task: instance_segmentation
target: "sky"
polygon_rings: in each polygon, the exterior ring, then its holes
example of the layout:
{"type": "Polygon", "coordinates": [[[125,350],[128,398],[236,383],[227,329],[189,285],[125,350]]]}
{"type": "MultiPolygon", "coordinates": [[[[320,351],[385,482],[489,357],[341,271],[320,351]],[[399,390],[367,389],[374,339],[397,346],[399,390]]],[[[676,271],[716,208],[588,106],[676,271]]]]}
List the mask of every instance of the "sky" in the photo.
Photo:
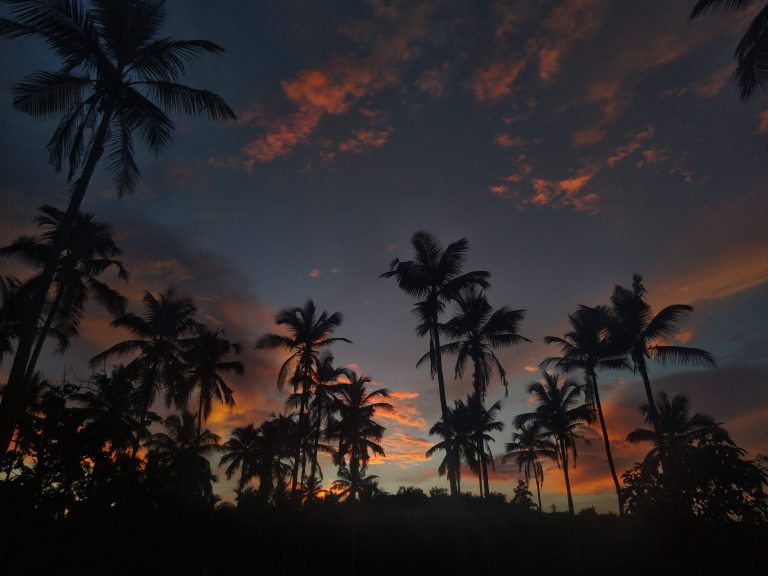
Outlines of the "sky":
{"type": "MultiPolygon", "coordinates": [[[[535,1],[244,1],[168,0],[167,36],[206,39],[222,44],[227,52],[205,58],[185,80],[223,95],[239,117],[220,124],[203,118],[178,118],[175,144],[158,157],[140,151],[141,182],[133,195],[117,199],[106,174],[96,175],[83,207],[111,225],[131,277],[127,284],[111,278],[139,313],[144,290],[157,292],[171,286],[196,301],[201,319],[243,344],[244,378],[229,378],[237,403],[233,409],[217,408],[207,425],[225,438],[231,429],[283,411],[286,394],[274,386],[281,354],[253,351],[254,340],[272,329],[275,311],[313,299],[320,309],[345,314],[337,334],[354,342],[333,347],[338,364],[355,367],[391,392],[396,412],[377,415],[387,428],[383,445],[388,457],[374,460],[369,469],[390,492],[403,485],[448,487],[424,452],[434,443],[427,431],[440,415],[437,388],[427,369],[414,368],[428,343],[416,335],[412,300],[380,275],[394,258],[411,258],[410,236],[418,230],[429,230],[447,243],[466,236],[471,246],[466,269],[491,271],[490,304],[527,310],[519,332],[533,342],[499,353],[510,381],[508,396],[497,379],[489,388],[488,400],[502,399],[505,430],[495,436],[494,455],[502,455],[514,415],[531,409],[525,386],[540,377],[538,362],[555,352],[542,339],[567,330],[567,316],[579,306],[606,303],[615,284],[630,285],[633,272],[642,274],[653,306],[688,303],[696,309],[676,342],[711,350],[719,368],[699,370],[652,365],[653,390],[688,394],[692,411],[711,413],[751,455],[768,453],[768,206],[764,189],[768,178],[768,99],[762,94],[743,104],[729,80],[734,67],[733,51],[752,13],[686,19],[693,2],[579,0],[535,1]]],[[[66,206],[66,176],[53,172],[44,149],[55,123],[35,120],[11,108],[11,86],[34,69],[56,69],[56,60],[34,41],[3,41],[0,58],[1,245],[35,229],[31,222],[40,203],[66,206]]],[[[641,425],[642,385],[633,373],[606,372],[599,375],[608,428],[619,471],[640,460],[648,447],[627,444],[626,433],[641,425]]],[[[41,365],[47,374],[86,379],[88,357],[125,337],[95,305],[84,320],[82,338],[63,357],[47,348],[41,365]]],[[[616,509],[600,436],[592,430],[590,445],[581,446],[572,481],[577,508],[616,509]]],[[[551,463],[545,467],[544,506],[566,507],[561,472],[551,463]]],[[[519,475],[514,466],[498,463],[491,477],[492,490],[510,493],[519,475]]],[[[466,396],[472,383],[453,379],[451,359],[446,359],[449,400],[466,396]]],[[[21,265],[4,260],[0,273],[25,275],[21,265]]],[[[221,473],[217,493],[230,499],[232,484],[221,473]]],[[[325,461],[326,482],[333,478],[333,468],[325,461]]],[[[464,487],[477,490],[470,473],[464,487]]]]}

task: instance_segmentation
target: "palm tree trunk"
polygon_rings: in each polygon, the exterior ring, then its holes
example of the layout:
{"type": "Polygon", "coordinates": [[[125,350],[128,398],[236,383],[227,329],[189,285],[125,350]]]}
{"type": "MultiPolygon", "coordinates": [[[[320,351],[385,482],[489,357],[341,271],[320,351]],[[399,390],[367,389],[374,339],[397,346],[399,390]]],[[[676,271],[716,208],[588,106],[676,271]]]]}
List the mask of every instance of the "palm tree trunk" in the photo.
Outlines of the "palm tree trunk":
{"type": "Polygon", "coordinates": [[[660,417],[653,397],[653,393],[648,375],[644,357],[640,356],[635,362],[641,374],[643,381],[648,404],[648,410],[656,433],[659,434],[660,426],[660,417]]]}
{"type": "Polygon", "coordinates": [[[305,390],[306,384],[306,377],[307,371],[305,367],[302,371],[302,388],[299,417],[297,445],[295,451],[295,455],[292,473],[292,487],[291,492],[295,493],[297,489],[299,468],[301,463],[301,457],[303,445],[304,423],[305,404],[306,398],[305,390]]]}
{"type": "Polygon", "coordinates": [[[202,381],[199,396],[197,426],[197,433],[196,438],[198,446],[201,435],[202,429],[203,400],[203,394],[202,381]]]}
{"type": "MultiPolygon", "coordinates": [[[[450,413],[447,403],[444,377],[442,367],[442,358],[437,315],[432,320],[432,326],[430,330],[430,357],[434,368],[437,374],[442,418],[445,423],[449,423],[450,413]]],[[[449,475],[449,484],[452,495],[458,496],[459,492],[454,483],[450,479],[454,475],[449,475]]]]}
{"type": "Polygon", "coordinates": [[[14,358],[0,405],[0,454],[4,454],[8,451],[17,423],[25,408],[24,403],[26,384],[25,379],[37,329],[37,325],[45,304],[46,297],[55,274],[58,258],[70,235],[85,194],[96,167],[102,155],[114,109],[114,103],[110,101],[105,109],[81,174],[74,184],[68,208],[52,247],[51,258],[46,262],[40,277],[40,283],[33,297],[22,325],[14,358]]]}
{"type": "Polygon", "coordinates": [[[486,456],[482,447],[482,440],[481,442],[481,462],[483,478],[484,488],[484,497],[488,499],[489,493],[489,479],[488,475],[487,462],[485,456],[486,456]]]}
{"type": "Polygon", "coordinates": [[[61,288],[57,293],[53,303],[52,304],[45,322],[38,336],[35,346],[28,364],[27,370],[25,376],[25,381],[29,381],[32,376],[46,339],[62,301],[64,294],[61,288]]]}
{"type": "Polygon", "coordinates": [[[572,497],[571,490],[568,468],[569,467],[567,450],[564,439],[560,438],[560,443],[565,482],[566,486],[568,506],[570,516],[574,517],[574,505],[572,497]]]}
{"type": "Polygon", "coordinates": [[[587,375],[588,382],[591,382],[594,397],[604,441],[605,449],[611,475],[616,491],[620,516],[624,516],[622,494],[620,485],[613,460],[610,446],[610,442],[604,417],[597,383],[597,378],[593,371],[587,375]]]}
{"type": "Polygon", "coordinates": [[[537,493],[538,507],[540,514],[542,511],[542,504],[541,499],[540,484],[538,474],[535,470],[534,472],[534,476],[536,484],[537,493]]]}

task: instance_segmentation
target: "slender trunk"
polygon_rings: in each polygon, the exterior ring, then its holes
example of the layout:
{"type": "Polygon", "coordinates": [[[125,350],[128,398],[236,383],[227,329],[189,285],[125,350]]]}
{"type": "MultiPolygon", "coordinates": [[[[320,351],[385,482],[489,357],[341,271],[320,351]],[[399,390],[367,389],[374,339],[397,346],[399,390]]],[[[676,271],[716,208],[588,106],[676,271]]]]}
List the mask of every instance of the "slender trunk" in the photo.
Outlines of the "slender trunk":
{"type": "Polygon", "coordinates": [[[350,487],[351,497],[354,501],[357,499],[360,478],[359,477],[359,464],[357,450],[353,443],[352,450],[350,454],[350,487]]]}
{"type": "Polygon", "coordinates": [[[643,380],[648,406],[649,414],[656,433],[659,434],[660,428],[660,417],[654,400],[650,382],[648,375],[644,357],[640,356],[635,361],[636,365],[640,372],[643,380]]]}
{"type": "Polygon", "coordinates": [[[597,382],[597,378],[594,372],[590,371],[587,375],[588,382],[591,382],[594,397],[597,409],[600,424],[604,441],[605,449],[611,475],[615,488],[617,496],[620,516],[624,516],[623,505],[623,500],[621,488],[614,465],[608,433],[603,413],[597,382]]]}
{"type": "Polygon", "coordinates": [[[489,493],[489,482],[487,465],[486,456],[483,449],[483,442],[481,438],[480,443],[480,452],[482,472],[483,477],[484,497],[488,499],[489,493]]]}
{"type": "Polygon", "coordinates": [[[301,437],[301,487],[303,488],[306,483],[306,470],[307,448],[307,440],[309,424],[308,393],[307,395],[306,385],[302,393],[304,398],[303,403],[305,407],[305,422],[301,437]]]}
{"type": "Polygon", "coordinates": [[[560,438],[560,444],[562,455],[562,460],[566,487],[569,512],[570,516],[574,517],[574,505],[571,493],[569,474],[568,470],[569,464],[566,444],[564,439],[560,438]]]}
{"type": "Polygon", "coordinates": [[[319,442],[321,433],[319,415],[317,429],[315,433],[315,440],[314,444],[311,465],[312,463],[310,476],[315,477],[317,470],[319,466],[318,462],[319,442]]]}
{"type": "Polygon", "coordinates": [[[538,473],[535,470],[534,475],[537,492],[538,507],[540,514],[542,511],[542,505],[541,498],[540,485],[538,473]]]}
{"type": "Polygon", "coordinates": [[[478,470],[479,492],[480,498],[484,498],[483,481],[483,469],[482,444],[476,437],[475,442],[476,444],[475,449],[477,453],[478,461],[478,470]]]}
{"type": "Polygon", "coordinates": [[[61,288],[57,293],[45,322],[38,336],[35,346],[28,364],[24,380],[28,383],[32,377],[47,336],[54,321],[56,315],[63,299],[64,293],[61,288]]]}
{"type": "Polygon", "coordinates": [[[201,383],[200,394],[199,394],[197,426],[197,437],[196,435],[197,444],[199,445],[202,429],[203,400],[203,394],[202,381],[201,383]]]}
{"type": "Polygon", "coordinates": [[[56,235],[51,253],[51,258],[46,262],[40,277],[40,283],[27,310],[18,341],[15,355],[0,404],[0,454],[5,454],[8,450],[18,421],[25,408],[24,403],[26,384],[25,378],[39,320],[43,310],[48,291],[53,280],[59,255],[66,243],[73,228],[85,194],[96,167],[102,155],[114,109],[114,104],[108,104],[104,112],[80,176],[74,184],[68,208],[60,228],[60,233],[56,235]]]}
{"type": "Polygon", "coordinates": [[[302,369],[302,389],[300,406],[297,443],[296,447],[292,473],[292,487],[291,492],[295,493],[297,489],[299,468],[301,461],[301,456],[303,444],[304,422],[305,404],[306,394],[305,396],[306,378],[306,369],[302,369]]]}

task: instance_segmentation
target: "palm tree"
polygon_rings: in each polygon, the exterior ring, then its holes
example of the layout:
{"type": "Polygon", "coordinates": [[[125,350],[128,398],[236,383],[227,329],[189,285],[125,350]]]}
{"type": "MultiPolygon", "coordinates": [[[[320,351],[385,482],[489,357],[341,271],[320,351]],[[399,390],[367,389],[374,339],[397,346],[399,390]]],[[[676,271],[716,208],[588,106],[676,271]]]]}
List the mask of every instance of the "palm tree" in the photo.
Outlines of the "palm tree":
{"type": "Polygon", "coordinates": [[[461,476],[460,476],[462,456],[462,450],[465,438],[460,435],[453,424],[453,418],[450,416],[448,420],[442,418],[433,425],[429,431],[430,436],[438,435],[442,440],[430,448],[426,451],[425,456],[430,458],[437,452],[442,450],[445,454],[438,468],[439,476],[448,475],[449,485],[455,488],[455,495],[460,494],[461,488],[461,476]]]}
{"type": "Polygon", "coordinates": [[[295,447],[299,440],[297,423],[294,417],[281,414],[276,416],[272,415],[269,419],[262,423],[257,430],[258,435],[254,449],[252,465],[254,474],[259,477],[259,492],[264,499],[268,500],[276,488],[282,493],[285,489],[287,481],[295,467],[293,460],[295,456],[295,447]]]}
{"type": "Polygon", "coordinates": [[[220,466],[227,464],[225,471],[227,479],[231,479],[235,472],[240,469],[237,494],[242,494],[249,480],[255,472],[254,467],[256,456],[258,452],[259,433],[252,423],[244,427],[236,427],[232,432],[229,440],[222,445],[223,454],[219,463],[220,466]]]}
{"type": "Polygon", "coordinates": [[[341,467],[348,467],[350,480],[350,498],[354,500],[359,496],[360,484],[371,454],[386,456],[380,444],[385,428],[373,420],[376,410],[392,411],[393,407],[385,402],[377,402],[377,398],[385,398],[389,395],[387,389],[381,388],[369,392],[365,386],[372,381],[369,377],[358,374],[350,369],[348,373],[349,382],[339,384],[336,405],[338,420],[331,425],[329,436],[338,440],[338,449],[335,455],[336,464],[341,467]]]}
{"type": "Polygon", "coordinates": [[[290,374],[295,393],[300,391],[299,430],[300,440],[296,448],[291,491],[296,492],[298,481],[299,463],[302,467],[301,475],[303,479],[306,460],[306,411],[311,389],[311,377],[312,367],[317,361],[320,350],[338,341],[352,343],[347,338],[332,337],[333,332],[342,324],[343,316],[338,312],[329,315],[326,310],[317,316],[314,301],[308,300],[303,307],[284,308],[276,314],[276,324],[287,327],[289,335],[269,333],[260,337],[256,344],[256,349],[273,349],[286,351],[291,353],[281,366],[277,380],[278,390],[282,388],[290,374]]]}
{"type": "Polygon", "coordinates": [[[311,427],[314,437],[314,443],[311,455],[312,467],[310,473],[310,478],[318,474],[322,479],[322,472],[319,467],[318,458],[318,453],[321,447],[320,442],[322,436],[334,422],[335,394],[338,384],[338,379],[346,376],[347,372],[345,368],[334,367],[334,355],[326,351],[319,356],[312,371],[313,395],[308,407],[308,416],[311,421],[311,427]]]}
{"type": "Polygon", "coordinates": [[[199,387],[198,409],[197,413],[198,423],[198,432],[202,432],[202,424],[211,414],[213,399],[231,407],[235,402],[232,389],[225,382],[221,374],[229,372],[240,376],[244,374],[243,362],[226,359],[231,353],[240,354],[241,348],[239,344],[231,342],[223,337],[223,330],[212,331],[207,327],[199,326],[196,334],[185,347],[182,354],[189,368],[188,377],[188,388],[199,387]]]}
{"type": "Polygon", "coordinates": [[[476,393],[468,395],[466,404],[460,400],[456,401],[454,416],[459,421],[465,420],[470,432],[470,436],[476,456],[475,460],[480,486],[480,497],[488,497],[489,493],[488,462],[493,466],[494,459],[490,447],[490,443],[495,441],[489,432],[502,431],[504,427],[503,422],[497,421],[496,417],[501,408],[501,401],[497,401],[489,407],[485,409],[481,397],[476,393]]]}
{"type": "Polygon", "coordinates": [[[37,327],[56,268],[57,258],[72,231],[85,194],[97,165],[106,151],[107,169],[112,175],[119,194],[132,191],[140,174],[134,156],[134,133],[138,135],[155,155],[168,146],[173,138],[174,123],[167,113],[191,115],[206,113],[212,119],[233,119],[235,114],[222,98],[210,91],[192,88],[179,83],[187,68],[204,54],[224,51],[220,46],[205,40],[186,41],[157,37],[165,18],[164,2],[160,0],[92,0],[90,9],[77,0],[2,0],[8,5],[12,18],[0,18],[0,36],[12,39],[36,38],[44,41],[63,63],[57,71],[37,71],[14,87],[14,107],[37,118],[60,118],[59,123],[47,147],[51,162],[58,171],[68,160],[71,197],[51,254],[40,275],[40,282],[25,316],[7,386],[0,409],[0,449],[7,450],[18,417],[23,411],[22,401],[24,381],[37,327]]]}
{"type": "MultiPolygon", "coordinates": [[[[58,258],[52,284],[54,295],[45,320],[40,330],[26,370],[26,379],[32,376],[48,334],[53,330],[59,338],[59,350],[64,351],[69,345],[70,338],[77,335],[85,304],[90,294],[113,316],[124,314],[126,299],[99,279],[100,275],[112,268],[116,269],[120,279],[127,280],[128,274],[120,261],[113,258],[122,253],[113,240],[111,226],[95,221],[93,215],[88,213],[78,213],[72,230],[59,255],[55,257],[52,252],[60,234],[64,213],[50,205],[42,205],[36,222],[43,232],[38,236],[22,236],[6,247],[0,249],[0,256],[15,257],[34,267],[42,270],[49,260],[58,258]]],[[[39,275],[28,281],[34,284],[39,283],[39,275]]]]}
{"type": "Polygon", "coordinates": [[[579,431],[582,425],[594,422],[594,412],[588,404],[578,404],[585,386],[566,379],[561,387],[559,375],[543,371],[544,383],[537,381],[530,383],[527,389],[538,403],[536,411],[518,415],[514,420],[514,427],[519,428],[532,425],[536,430],[552,437],[556,443],[558,463],[562,462],[570,516],[575,515],[569,476],[569,449],[573,456],[574,464],[577,456],[576,441],[583,439],[579,431]]]}
{"type": "Polygon", "coordinates": [[[542,512],[541,494],[544,478],[543,467],[541,463],[542,458],[557,460],[557,445],[533,423],[529,422],[513,433],[511,442],[506,444],[506,453],[501,460],[504,464],[513,457],[518,466],[518,470],[523,473],[526,485],[530,485],[530,477],[534,478],[537,490],[538,510],[542,512]]]}
{"type": "Polygon", "coordinates": [[[159,389],[164,389],[166,403],[169,407],[174,402],[178,408],[184,406],[188,397],[186,348],[189,344],[189,338],[199,330],[199,325],[195,320],[196,308],[190,298],[179,297],[174,289],[170,288],[157,296],[146,291],[144,298],[144,317],[129,312],[111,322],[113,326],[127,329],[135,338],[118,343],[91,359],[90,366],[97,366],[108,359],[131,355],[136,357],[125,366],[137,374],[141,384],[143,410],[149,410],[159,389]]]}
{"type": "Polygon", "coordinates": [[[652,421],[658,423],[659,419],[649,379],[646,358],[654,358],[663,364],[669,361],[688,366],[717,366],[710,352],[695,348],[665,344],[666,339],[674,337],[678,330],[681,322],[693,309],[690,305],[676,304],[665,307],[654,316],[651,307],[643,298],[646,293],[641,276],[634,274],[632,290],[617,285],[611,297],[610,341],[630,362],[635,372],[639,372],[643,380],[650,414],[652,421]]]}
{"type": "MultiPolygon", "coordinates": [[[[471,286],[488,287],[489,272],[484,271],[462,272],[469,245],[466,237],[454,242],[443,248],[439,240],[429,232],[419,231],[410,239],[415,252],[414,260],[407,261],[393,260],[390,265],[390,270],[380,275],[384,278],[394,277],[403,291],[418,299],[414,311],[418,316],[417,335],[422,336],[429,335],[429,348],[430,368],[432,377],[437,376],[442,418],[447,420],[450,412],[447,402],[442,364],[439,318],[447,303],[454,299],[462,290],[471,286]]],[[[451,484],[451,493],[457,495],[456,485],[451,484]]],[[[449,479],[457,475],[451,474],[449,479]]]]}
{"type": "Polygon", "coordinates": [[[607,460],[617,495],[619,513],[623,515],[623,502],[621,488],[613,460],[607,428],[605,421],[598,386],[597,369],[627,369],[629,365],[612,346],[607,336],[610,323],[610,312],[604,305],[593,308],[582,306],[575,314],[568,315],[571,328],[563,337],[546,336],[544,340],[547,344],[558,344],[562,355],[558,357],[548,357],[539,364],[541,368],[553,366],[566,373],[578,370],[584,371],[585,385],[585,397],[588,405],[594,401],[600,423],[607,460]]]}
{"type": "MultiPolygon", "coordinates": [[[[506,306],[494,311],[488,302],[484,293],[472,286],[462,291],[454,298],[457,308],[457,314],[443,326],[443,331],[456,340],[441,347],[441,352],[456,355],[455,377],[462,378],[469,359],[473,362],[473,385],[476,392],[483,399],[494,371],[498,372],[502,383],[507,389],[506,371],[493,350],[511,347],[530,340],[518,334],[518,327],[524,316],[524,310],[513,310],[506,306]]],[[[419,363],[427,359],[430,355],[425,355],[419,363]]]]}
{"type": "Polygon", "coordinates": [[[5,277],[0,275],[0,365],[2,365],[3,357],[13,351],[13,341],[18,337],[23,310],[28,299],[29,286],[12,276],[5,277]]]}
{"type": "MultiPolygon", "coordinates": [[[[735,52],[738,64],[732,78],[739,90],[741,99],[746,102],[756,91],[768,89],[768,3],[757,15],[748,27],[735,52]]],[[[716,11],[731,12],[743,10],[754,4],[754,0],[698,0],[693,9],[690,16],[691,20],[707,13],[716,11]]]]}

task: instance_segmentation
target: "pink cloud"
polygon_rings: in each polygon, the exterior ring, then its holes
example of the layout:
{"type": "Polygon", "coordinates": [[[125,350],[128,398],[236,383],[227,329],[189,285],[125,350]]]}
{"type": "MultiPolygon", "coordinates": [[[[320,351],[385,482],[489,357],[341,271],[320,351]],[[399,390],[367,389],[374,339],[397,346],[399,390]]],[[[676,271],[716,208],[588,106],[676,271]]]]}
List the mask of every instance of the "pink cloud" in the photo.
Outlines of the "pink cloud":
{"type": "Polygon", "coordinates": [[[322,274],[321,270],[317,268],[316,268],[309,271],[308,276],[313,279],[315,279],[319,278],[322,274]]]}
{"type": "Polygon", "coordinates": [[[522,146],[524,142],[523,138],[510,136],[509,134],[501,133],[494,138],[494,142],[499,146],[503,148],[509,148],[522,146]]]}
{"type": "Polygon", "coordinates": [[[653,126],[649,125],[648,126],[633,136],[630,142],[616,149],[615,153],[607,159],[607,165],[613,168],[616,164],[632,154],[641,147],[643,141],[653,137],[655,130],[653,126]]]}
{"type": "Polygon", "coordinates": [[[483,68],[475,75],[472,84],[472,89],[476,99],[481,102],[491,102],[496,101],[508,95],[512,92],[512,85],[523,69],[525,65],[523,59],[510,59],[506,60],[498,60],[483,68]]]}

